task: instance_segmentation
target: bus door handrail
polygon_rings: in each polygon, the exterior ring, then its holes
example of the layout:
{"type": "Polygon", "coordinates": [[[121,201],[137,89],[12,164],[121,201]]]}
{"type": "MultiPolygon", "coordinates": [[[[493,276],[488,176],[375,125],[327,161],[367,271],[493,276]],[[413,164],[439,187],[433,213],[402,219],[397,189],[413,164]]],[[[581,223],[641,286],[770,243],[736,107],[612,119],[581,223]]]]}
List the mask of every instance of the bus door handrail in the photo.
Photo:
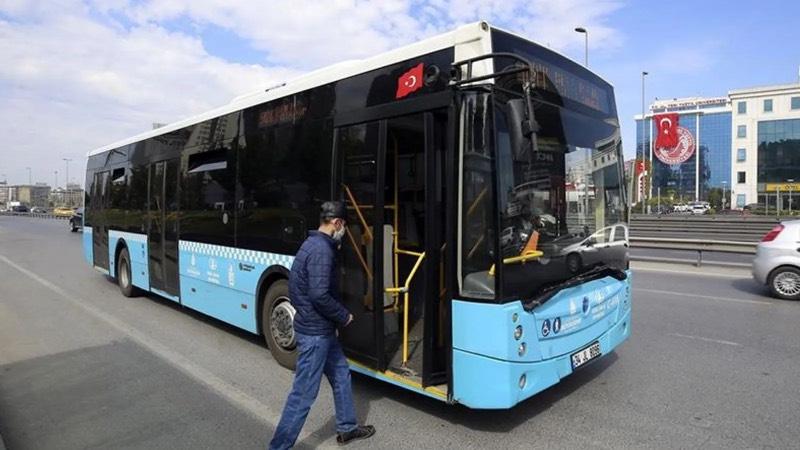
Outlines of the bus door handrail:
{"type": "Polygon", "coordinates": [[[402,367],[405,368],[408,360],[408,348],[409,296],[410,285],[425,256],[425,252],[420,253],[404,250],[402,253],[417,256],[417,259],[407,278],[403,287],[386,288],[384,292],[397,295],[401,293],[404,295],[403,304],[403,352],[402,367]]]}

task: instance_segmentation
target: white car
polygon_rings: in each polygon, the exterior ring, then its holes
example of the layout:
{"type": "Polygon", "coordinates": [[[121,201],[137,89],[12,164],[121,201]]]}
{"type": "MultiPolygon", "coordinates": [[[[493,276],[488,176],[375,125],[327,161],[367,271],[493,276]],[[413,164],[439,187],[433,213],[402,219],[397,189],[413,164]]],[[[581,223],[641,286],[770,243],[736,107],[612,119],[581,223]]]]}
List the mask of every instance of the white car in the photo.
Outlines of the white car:
{"type": "Polygon", "coordinates": [[[800,300],[800,220],[785,221],[775,226],[762,240],[758,245],[756,256],[753,261],[752,272],[754,278],[758,283],[768,286],[772,294],[779,298],[791,300],[800,300]]]}

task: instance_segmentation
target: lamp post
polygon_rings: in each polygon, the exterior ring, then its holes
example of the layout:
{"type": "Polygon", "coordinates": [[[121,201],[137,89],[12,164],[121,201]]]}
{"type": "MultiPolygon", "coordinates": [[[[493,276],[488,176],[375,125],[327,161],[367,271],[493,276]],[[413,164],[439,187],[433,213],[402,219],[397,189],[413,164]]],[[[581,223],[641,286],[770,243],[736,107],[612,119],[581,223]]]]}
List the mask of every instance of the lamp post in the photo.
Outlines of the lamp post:
{"type": "MultiPolygon", "coordinates": [[[[642,146],[642,162],[644,162],[645,156],[645,125],[646,121],[645,116],[645,77],[649,74],[646,70],[641,72],[642,88],[642,95],[641,99],[642,103],[641,119],[642,125],[642,146]]],[[[642,206],[642,213],[645,213],[645,195],[644,186],[642,186],[641,196],[642,206]]],[[[638,150],[637,152],[637,158],[638,156],[638,150]]],[[[638,182],[637,185],[638,188],[638,182]]]]}
{"type": "Polygon", "coordinates": [[[588,69],[588,31],[586,28],[582,27],[577,27],[573,30],[575,31],[584,34],[585,40],[585,57],[584,64],[588,69]]]}
{"type": "Polygon", "coordinates": [[[787,179],[789,194],[789,202],[788,200],[789,206],[789,213],[791,216],[792,212],[793,195],[792,195],[794,179],[787,179]]]}
{"type": "Polygon", "coordinates": [[[69,158],[62,158],[63,161],[65,161],[66,169],[65,185],[65,189],[68,190],[69,176],[69,162],[73,159],[69,158]]]}
{"type": "Polygon", "coordinates": [[[55,178],[54,189],[57,189],[58,185],[58,172],[56,169],[54,172],[55,178]]]}
{"type": "Polygon", "coordinates": [[[723,190],[722,195],[721,209],[724,210],[727,202],[726,191],[726,189],[727,181],[723,180],[722,183],[723,190]]]}

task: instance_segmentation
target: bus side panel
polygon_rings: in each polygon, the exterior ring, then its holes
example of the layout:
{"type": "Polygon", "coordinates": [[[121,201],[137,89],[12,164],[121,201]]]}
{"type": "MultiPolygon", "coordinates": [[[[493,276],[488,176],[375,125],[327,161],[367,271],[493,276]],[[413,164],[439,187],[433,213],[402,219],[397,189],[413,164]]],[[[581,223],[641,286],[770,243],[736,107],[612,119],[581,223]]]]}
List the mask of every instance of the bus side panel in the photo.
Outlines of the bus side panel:
{"type": "Polygon", "coordinates": [[[293,260],[293,256],[270,253],[181,240],[179,244],[179,264],[181,300],[183,305],[235,326],[254,333],[258,333],[257,289],[261,274],[272,266],[279,265],[289,269],[293,260]]]}
{"type": "Polygon", "coordinates": [[[83,225],[82,234],[82,241],[84,258],[89,265],[92,266],[94,265],[93,251],[93,234],[92,227],[83,225]]]}
{"type": "Polygon", "coordinates": [[[135,286],[145,290],[150,290],[148,263],[148,255],[147,236],[143,234],[124,232],[113,230],[109,230],[109,274],[113,277],[117,278],[116,267],[116,250],[119,239],[123,239],[127,246],[130,258],[131,270],[131,283],[135,286]]]}

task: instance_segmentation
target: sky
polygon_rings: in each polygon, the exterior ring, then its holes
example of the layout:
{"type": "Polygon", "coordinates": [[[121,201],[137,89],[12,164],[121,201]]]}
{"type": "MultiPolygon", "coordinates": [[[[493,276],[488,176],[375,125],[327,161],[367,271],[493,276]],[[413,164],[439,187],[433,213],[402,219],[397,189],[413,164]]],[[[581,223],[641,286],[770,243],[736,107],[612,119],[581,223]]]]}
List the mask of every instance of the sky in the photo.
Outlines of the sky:
{"type": "Polygon", "coordinates": [[[796,19],[800,14],[800,2],[793,0],[735,1],[705,0],[658,2],[639,0],[393,0],[371,1],[341,0],[0,0],[0,179],[16,185],[30,181],[64,185],[68,159],[70,180],[82,184],[87,151],[151,129],[153,123],[169,123],[225,104],[238,95],[270,86],[318,68],[348,59],[368,57],[479,20],[513,31],[583,63],[585,37],[573,30],[580,25],[589,31],[589,67],[614,85],[626,156],[632,156],[635,146],[634,115],[642,111],[641,71],[647,71],[645,101],[690,96],[724,96],[729,89],[799,82],[800,42],[796,35],[796,19]]]}

